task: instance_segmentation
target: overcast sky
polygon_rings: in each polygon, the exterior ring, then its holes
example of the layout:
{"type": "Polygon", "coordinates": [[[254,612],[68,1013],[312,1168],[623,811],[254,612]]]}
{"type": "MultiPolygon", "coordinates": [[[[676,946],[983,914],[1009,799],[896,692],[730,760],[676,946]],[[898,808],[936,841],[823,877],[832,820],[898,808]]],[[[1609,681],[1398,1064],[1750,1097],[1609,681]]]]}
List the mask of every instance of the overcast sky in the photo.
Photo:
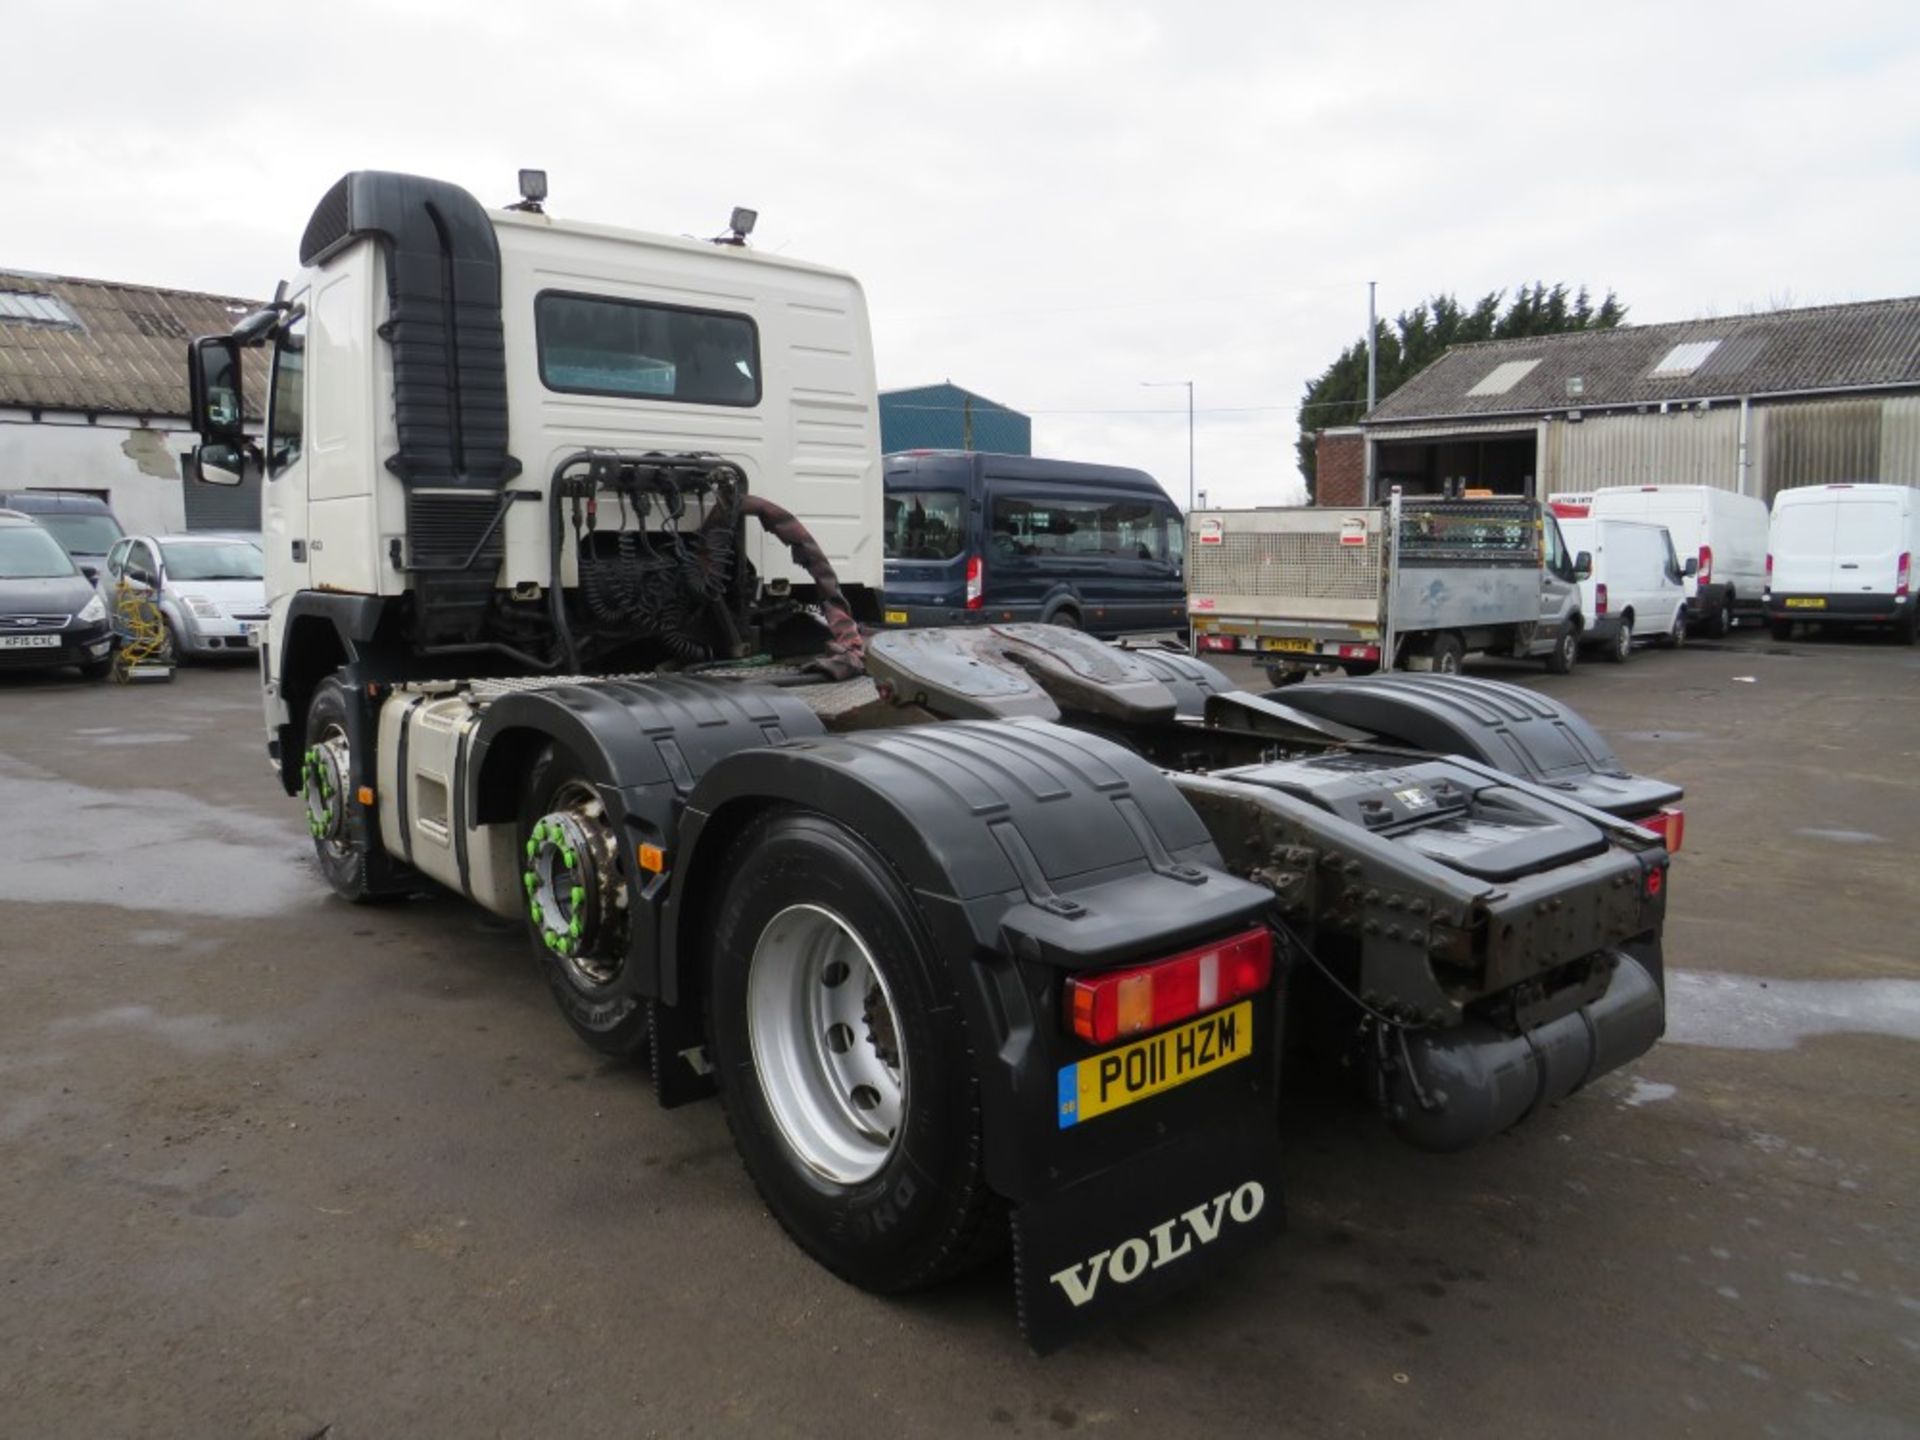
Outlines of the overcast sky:
{"type": "Polygon", "coordinates": [[[1364,328],[1366,281],[1378,279],[1383,315],[1444,289],[1470,296],[1540,278],[1617,290],[1640,322],[1920,292],[1920,4],[1511,4],[1053,3],[811,3],[382,0],[380,4],[64,4],[0,4],[10,57],[0,95],[0,266],[261,296],[294,267],[297,237],[323,190],[349,168],[395,168],[454,180],[492,204],[511,200],[518,166],[547,168],[555,214],[675,233],[716,234],[735,203],[760,209],[759,246],[852,270],[868,287],[882,388],[951,380],[1032,414],[1038,454],[1141,465],[1185,501],[1188,433],[1184,391],[1141,381],[1195,381],[1198,483],[1215,503],[1274,503],[1298,495],[1293,413],[1304,384],[1364,328]]]}

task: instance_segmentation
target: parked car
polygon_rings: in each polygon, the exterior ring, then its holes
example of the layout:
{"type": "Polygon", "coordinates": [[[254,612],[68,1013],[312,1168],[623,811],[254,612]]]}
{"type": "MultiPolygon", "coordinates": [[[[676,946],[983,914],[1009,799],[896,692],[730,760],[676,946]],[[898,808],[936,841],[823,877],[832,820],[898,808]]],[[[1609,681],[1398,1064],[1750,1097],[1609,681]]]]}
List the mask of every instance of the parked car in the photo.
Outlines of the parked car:
{"type": "Polygon", "coordinates": [[[122,582],[153,597],[172,637],[176,655],[205,656],[252,649],[267,617],[261,548],[252,540],[215,535],[127,536],[113,546],[107,557],[105,579],[110,595],[122,582]]]}
{"type": "Polygon", "coordinates": [[[1666,527],[1678,556],[1697,561],[1685,584],[1690,622],[1700,634],[1722,637],[1743,617],[1758,621],[1763,611],[1768,512],[1763,500],[1714,487],[1697,485],[1612,486],[1592,492],[1587,498],[1592,518],[1640,520],[1666,527]]]}
{"type": "Polygon", "coordinates": [[[91,583],[52,534],[25,513],[0,508],[0,669],[77,666],[86,679],[102,679],[111,668],[112,652],[105,604],[91,583]]]}
{"type": "Polygon", "coordinates": [[[1671,535],[1664,527],[1650,523],[1593,516],[1558,519],[1567,548],[1591,555],[1591,570],[1580,582],[1586,625],[1581,645],[1600,649],[1605,659],[1619,663],[1629,659],[1636,640],[1651,640],[1674,647],[1685,643],[1688,624],[1686,582],[1697,566],[1697,559],[1678,560],[1671,535]]]}
{"type": "Polygon", "coordinates": [[[98,581],[108,551],[125,533],[106,501],[92,494],[53,490],[26,490],[0,493],[0,507],[30,516],[57,540],[92,583],[98,581]]]}
{"type": "Polygon", "coordinates": [[[939,626],[1026,621],[1048,622],[1104,635],[1185,628],[1184,524],[1179,511],[1155,479],[1140,470],[976,452],[916,451],[886,456],[884,472],[884,620],[892,626],[939,626]]]}
{"type": "Polygon", "coordinates": [[[1775,639],[1788,639],[1797,623],[1821,626],[1888,626],[1909,645],[1920,639],[1920,621],[1911,587],[1914,555],[1920,552],[1920,490],[1898,485],[1837,483],[1783,491],[1775,496],[1766,561],[1766,613],[1775,639]]]}

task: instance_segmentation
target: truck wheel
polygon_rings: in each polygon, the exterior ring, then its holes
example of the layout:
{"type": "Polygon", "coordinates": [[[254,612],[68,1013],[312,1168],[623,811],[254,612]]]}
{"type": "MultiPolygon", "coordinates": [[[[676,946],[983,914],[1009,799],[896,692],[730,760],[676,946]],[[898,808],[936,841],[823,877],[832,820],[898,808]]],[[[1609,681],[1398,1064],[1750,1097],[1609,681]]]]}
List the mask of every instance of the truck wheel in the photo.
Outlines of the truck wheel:
{"type": "Polygon", "coordinates": [[[1625,663],[1631,658],[1633,634],[1632,628],[1633,620],[1632,612],[1628,611],[1622,615],[1620,624],[1614,636],[1610,639],[1604,652],[1604,657],[1611,663],[1625,663]]]}
{"type": "Polygon", "coordinates": [[[1461,671],[1465,653],[1464,642],[1455,634],[1448,632],[1436,636],[1431,647],[1431,669],[1434,674],[1458,675],[1461,671]]]}
{"type": "Polygon", "coordinates": [[[1685,647],[1687,636],[1687,616],[1684,606],[1677,610],[1668,632],[1659,642],[1663,648],[1678,649],[1685,647]]]}
{"type": "Polygon", "coordinates": [[[1556,642],[1554,650],[1547,657],[1545,664],[1548,673],[1562,675],[1571,673],[1577,660],[1579,635],[1577,627],[1569,625],[1556,642]]]}
{"type": "Polygon", "coordinates": [[[552,744],[541,753],[527,776],[517,833],[527,907],[526,920],[541,971],[564,1018],[579,1037],[594,1050],[620,1059],[644,1053],[651,1029],[646,1000],[621,991],[628,950],[629,897],[618,867],[620,844],[586,767],[568,750],[552,744]]]}
{"type": "Polygon", "coordinates": [[[800,1246],[835,1274],[869,1291],[888,1294],[926,1286],[977,1263],[993,1250],[1000,1208],[984,1183],[977,1067],[957,1015],[957,999],[908,893],[885,859],[853,831],[820,814],[783,808],[765,814],[736,842],[725,863],[728,882],[717,909],[708,998],[709,1048],[730,1130],[749,1173],[774,1216],[800,1246]]]}
{"type": "Polygon", "coordinates": [[[1046,622],[1065,629],[1078,630],[1082,628],[1080,617],[1078,612],[1069,607],[1064,607],[1051,614],[1046,622]]]}
{"type": "Polygon", "coordinates": [[[1724,593],[1719,607],[1705,628],[1705,633],[1712,638],[1726,638],[1735,627],[1734,611],[1735,607],[1733,593],[1729,591],[1724,593]]]}
{"type": "Polygon", "coordinates": [[[355,904],[371,903],[383,897],[372,885],[369,852],[354,843],[348,819],[356,772],[348,734],[349,706],[354,703],[346,686],[337,677],[322,679],[312,695],[306,718],[306,748],[301,756],[300,772],[309,828],[318,862],[330,886],[342,897],[355,904]]]}

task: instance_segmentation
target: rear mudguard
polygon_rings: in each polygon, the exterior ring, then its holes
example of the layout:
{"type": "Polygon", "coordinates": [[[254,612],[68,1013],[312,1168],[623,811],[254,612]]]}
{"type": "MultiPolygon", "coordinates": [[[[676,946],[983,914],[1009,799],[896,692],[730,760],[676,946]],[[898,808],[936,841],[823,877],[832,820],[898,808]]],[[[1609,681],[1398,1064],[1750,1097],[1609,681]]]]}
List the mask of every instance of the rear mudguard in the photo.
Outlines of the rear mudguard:
{"type": "Polygon", "coordinates": [[[1614,815],[1630,818],[1645,815],[1682,797],[1681,786],[1627,772],[1604,739],[1582,717],[1553,698],[1517,685],[1462,676],[1386,673],[1338,681],[1309,681],[1288,687],[1280,698],[1294,708],[1370,732],[1382,739],[1439,754],[1468,756],[1512,775],[1561,792],[1614,815]]]}
{"type": "Polygon", "coordinates": [[[926,921],[926,939],[951,974],[979,1078],[985,1172],[991,1188],[1011,1201],[1022,1328],[1044,1350],[1227,1266],[1281,1220],[1276,1127],[1277,987],[1254,999],[1244,1016],[1254,1035],[1249,1056],[1135,1103],[1084,1119],[1063,1105],[1064,1076],[1098,1052],[1073,1036],[1061,1013],[1066,973],[1156,958],[1260,924],[1271,894],[1226,872],[1201,820],[1161,773],[1135,754],[1095,736],[1039,721],[950,723],[818,738],[739,752],[717,763],[696,788],[681,826],[668,911],[667,995],[686,1010],[703,989],[704,943],[722,861],[733,838],[768,804],[795,805],[834,817],[866,838],[898,871],[926,921]]]}

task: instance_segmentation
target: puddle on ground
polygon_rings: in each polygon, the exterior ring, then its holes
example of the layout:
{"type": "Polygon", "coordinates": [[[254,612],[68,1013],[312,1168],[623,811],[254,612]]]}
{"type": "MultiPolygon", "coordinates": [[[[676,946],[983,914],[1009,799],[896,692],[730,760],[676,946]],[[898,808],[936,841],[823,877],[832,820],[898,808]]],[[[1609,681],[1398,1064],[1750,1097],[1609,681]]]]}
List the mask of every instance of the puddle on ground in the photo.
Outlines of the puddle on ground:
{"type": "Polygon", "coordinates": [[[1871,844],[1884,843],[1884,837],[1868,832],[1843,829],[1801,828],[1793,832],[1797,835],[1845,844],[1871,844]]]}
{"type": "Polygon", "coordinates": [[[192,738],[190,734],[178,732],[121,732],[117,731],[89,736],[91,744],[103,746],[132,746],[184,742],[192,738]]]}
{"type": "Polygon", "coordinates": [[[319,903],[326,890],[309,863],[306,839],[291,825],[160,789],[106,791],[56,779],[33,767],[0,756],[0,868],[0,901],[99,905],[210,916],[260,917],[284,914],[290,907],[319,903]]]}
{"type": "Polygon", "coordinates": [[[1688,742],[1706,738],[1704,732],[1682,730],[1622,731],[1619,738],[1628,740],[1645,742],[1668,741],[1688,742]]]}
{"type": "Polygon", "coordinates": [[[148,1005],[130,1004],[110,1007],[82,1016],[56,1019],[48,1027],[56,1038],[91,1031],[118,1031],[149,1035],[195,1055],[214,1055],[242,1048],[260,1038],[250,1029],[209,1014],[170,1015],[160,1013],[148,1005]]]}
{"type": "Polygon", "coordinates": [[[1803,1038],[1829,1034],[1878,1034],[1920,1041],[1920,980],[1878,979],[1819,981],[1765,979],[1733,973],[1668,971],[1666,1040],[1670,1043],[1732,1049],[1783,1050],[1795,1048],[1803,1038]]]}

